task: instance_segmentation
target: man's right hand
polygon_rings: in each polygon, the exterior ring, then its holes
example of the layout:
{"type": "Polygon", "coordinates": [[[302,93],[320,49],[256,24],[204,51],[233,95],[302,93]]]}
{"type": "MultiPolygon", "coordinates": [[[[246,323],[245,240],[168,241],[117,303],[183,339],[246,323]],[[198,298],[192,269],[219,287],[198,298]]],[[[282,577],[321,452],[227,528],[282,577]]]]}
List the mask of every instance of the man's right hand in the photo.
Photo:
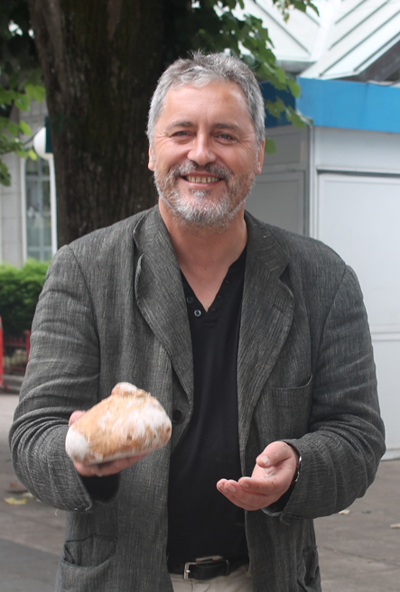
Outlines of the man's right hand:
{"type": "MultiPolygon", "coordinates": [[[[91,465],[86,465],[82,463],[76,462],[73,463],[76,470],[81,476],[90,477],[95,476],[100,477],[107,476],[119,473],[123,470],[135,464],[147,455],[141,455],[125,458],[123,458],[99,464],[91,465]]],[[[86,411],[74,411],[71,415],[69,421],[69,426],[76,422],[86,411]]]]}

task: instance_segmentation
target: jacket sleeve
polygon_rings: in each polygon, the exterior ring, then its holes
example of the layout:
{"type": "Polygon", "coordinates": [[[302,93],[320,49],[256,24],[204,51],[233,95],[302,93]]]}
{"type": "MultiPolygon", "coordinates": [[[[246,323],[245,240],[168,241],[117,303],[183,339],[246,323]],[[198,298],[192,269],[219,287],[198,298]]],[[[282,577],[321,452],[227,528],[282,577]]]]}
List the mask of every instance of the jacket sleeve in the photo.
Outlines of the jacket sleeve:
{"type": "Polygon", "coordinates": [[[282,512],[274,512],[274,508],[265,509],[270,514],[279,514],[284,523],[292,518],[314,518],[335,513],[351,505],[355,499],[363,496],[375,477],[379,461],[385,450],[383,423],[380,416],[377,392],[377,385],[373,353],[366,312],[357,278],[351,269],[347,268],[334,298],[323,327],[313,382],[312,405],[308,433],[299,439],[285,440],[298,450],[302,458],[302,463],[299,478],[282,512]]]}
{"type": "Polygon", "coordinates": [[[91,511],[94,502],[65,451],[65,440],[70,415],[75,410],[87,409],[98,402],[99,352],[98,338],[96,332],[96,321],[85,279],[70,247],[64,247],[53,258],[37,307],[32,327],[30,358],[10,434],[10,445],[15,472],[22,483],[39,499],[55,507],[66,510],[91,511]]]}

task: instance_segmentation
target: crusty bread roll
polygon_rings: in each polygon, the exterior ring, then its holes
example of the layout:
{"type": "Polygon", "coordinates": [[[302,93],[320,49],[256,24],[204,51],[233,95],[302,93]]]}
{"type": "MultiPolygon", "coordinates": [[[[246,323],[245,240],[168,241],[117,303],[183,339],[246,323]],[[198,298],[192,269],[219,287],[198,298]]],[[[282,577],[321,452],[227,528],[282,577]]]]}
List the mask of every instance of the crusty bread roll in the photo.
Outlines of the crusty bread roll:
{"type": "Polygon", "coordinates": [[[167,443],[171,435],[172,426],[169,418],[160,403],[148,393],[129,383],[118,383],[114,388],[110,396],[97,404],[71,425],[68,431],[65,444],[67,454],[74,461],[86,464],[97,464],[121,458],[146,454],[163,446],[167,443]]]}

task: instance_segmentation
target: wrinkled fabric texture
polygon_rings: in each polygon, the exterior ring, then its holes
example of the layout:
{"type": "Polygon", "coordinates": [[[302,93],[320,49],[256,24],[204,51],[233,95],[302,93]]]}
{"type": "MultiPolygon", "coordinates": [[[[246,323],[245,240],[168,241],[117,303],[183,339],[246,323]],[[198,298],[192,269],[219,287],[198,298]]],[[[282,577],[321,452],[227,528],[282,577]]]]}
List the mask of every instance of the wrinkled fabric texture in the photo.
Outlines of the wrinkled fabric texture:
{"type": "MultiPolygon", "coordinates": [[[[34,319],[29,363],[10,435],[13,463],[18,478],[38,499],[67,512],[66,542],[57,577],[57,592],[173,592],[166,564],[169,457],[189,422],[193,409],[193,375],[190,333],[180,272],[167,231],[157,207],[90,235],[60,249],[52,260],[34,319]],[[96,485],[98,479],[82,480],[63,449],[69,417],[75,409],[87,409],[109,394],[115,383],[128,381],[152,393],[171,416],[178,409],[183,422],[174,424],[171,442],[114,478],[108,478],[105,498],[96,485]]],[[[373,481],[384,448],[383,425],[379,415],[372,347],[361,293],[355,274],[331,249],[316,241],[269,226],[246,214],[249,235],[238,356],[239,443],[243,475],[251,475],[256,457],[271,441],[284,440],[298,448],[302,458],[300,477],[287,502],[246,514],[246,529],[254,592],[316,592],[321,590],[317,551],[312,520],[347,508],[373,481]]]]}

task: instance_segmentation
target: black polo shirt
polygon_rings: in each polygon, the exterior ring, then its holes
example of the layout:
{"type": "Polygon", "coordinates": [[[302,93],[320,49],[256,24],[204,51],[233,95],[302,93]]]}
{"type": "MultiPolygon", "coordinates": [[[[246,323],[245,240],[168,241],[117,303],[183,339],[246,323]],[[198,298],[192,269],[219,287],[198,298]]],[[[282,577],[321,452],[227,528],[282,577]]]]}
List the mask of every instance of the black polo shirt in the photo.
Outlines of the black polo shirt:
{"type": "Polygon", "coordinates": [[[171,457],[169,496],[169,528],[168,553],[174,560],[187,561],[206,556],[215,555],[231,557],[245,553],[244,512],[225,498],[215,487],[220,478],[237,479],[241,476],[238,436],[237,371],[237,357],[246,254],[246,248],[237,261],[232,264],[211,307],[206,312],[182,274],[192,339],[194,370],[194,413],[188,428],[171,457]]]}

